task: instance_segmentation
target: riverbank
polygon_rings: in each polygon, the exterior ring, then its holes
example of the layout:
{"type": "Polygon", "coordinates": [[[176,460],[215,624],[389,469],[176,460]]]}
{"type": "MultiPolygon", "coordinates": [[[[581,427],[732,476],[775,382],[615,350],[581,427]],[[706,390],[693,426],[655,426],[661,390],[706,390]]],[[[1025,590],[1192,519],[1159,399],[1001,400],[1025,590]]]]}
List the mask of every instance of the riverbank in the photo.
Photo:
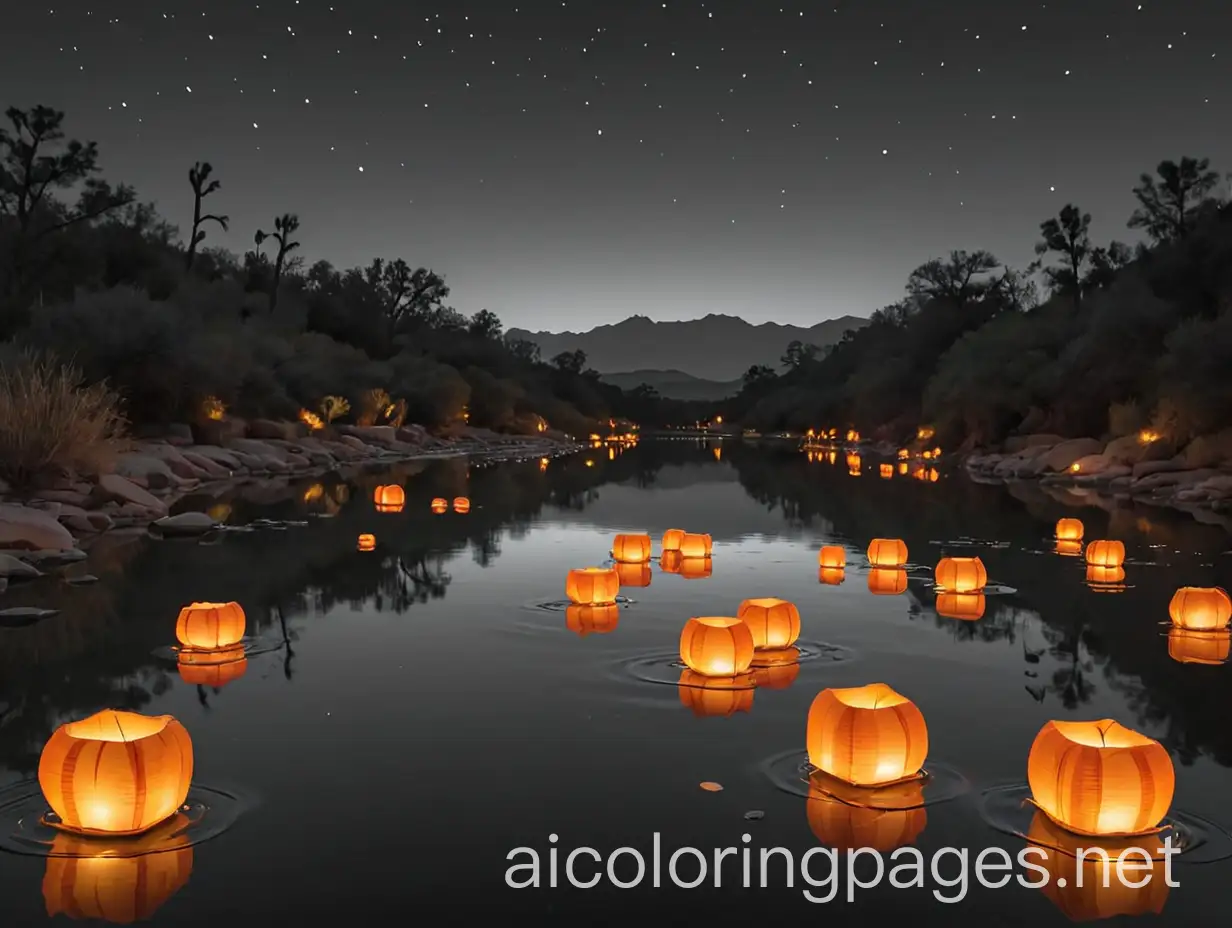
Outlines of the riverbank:
{"type": "Polygon", "coordinates": [[[60,473],[46,476],[20,497],[0,484],[0,568],[8,559],[78,551],[80,540],[116,530],[147,528],[162,535],[199,534],[212,530],[215,520],[206,513],[192,512],[168,515],[175,502],[186,495],[213,491],[246,481],[300,478],[318,473],[444,457],[478,455],[490,460],[508,460],[559,456],[580,448],[564,435],[514,436],[467,428],[448,436],[433,436],[420,426],[339,426],[315,432],[300,423],[229,419],[200,430],[174,426],[161,436],[133,440],[104,472],[94,474],[60,473]]]}

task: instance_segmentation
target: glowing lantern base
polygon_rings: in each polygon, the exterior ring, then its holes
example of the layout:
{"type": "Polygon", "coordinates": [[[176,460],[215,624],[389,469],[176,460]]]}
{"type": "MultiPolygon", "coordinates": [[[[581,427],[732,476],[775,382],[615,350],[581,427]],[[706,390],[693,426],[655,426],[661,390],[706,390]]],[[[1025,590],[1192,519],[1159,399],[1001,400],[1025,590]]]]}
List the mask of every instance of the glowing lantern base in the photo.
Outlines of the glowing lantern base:
{"type": "Polygon", "coordinates": [[[819,583],[827,585],[841,585],[845,579],[845,568],[820,567],[818,577],[819,583]]]}
{"type": "Polygon", "coordinates": [[[928,749],[928,731],[923,715],[914,703],[885,684],[875,683],[860,687],[827,689],[820,692],[811,705],[807,718],[806,741],[809,762],[820,772],[854,786],[879,788],[920,778],[928,749]]]}
{"type": "Polygon", "coordinates": [[[1194,631],[1177,628],[1171,628],[1168,635],[1168,650],[1170,658],[1181,663],[1208,665],[1221,665],[1227,662],[1232,652],[1232,632],[1227,630],[1217,631],[1194,631]]]}
{"type": "Polygon", "coordinates": [[[743,601],[736,614],[749,627],[756,649],[783,649],[792,646],[800,635],[801,623],[799,611],[793,603],[777,598],[756,598],[743,601]]]}
{"type": "Polygon", "coordinates": [[[584,605],[572,604],[566,608],[566,627],[580,636],[584,637],[590,634],[608,634],[618,627],[620,616],[620,607],[614,603],[602,605],[584,605]]]}
{"type": "Polygon", "coordinates": [[[878,789],[856,787],[815,771],[809,778],[809,792],[806,810],[810,829],[821,844],[840,850],[872,849],[884,853],[914,843],[927,824],[927,813],[924,807],[923,780],[917,779],[878,789]]]}

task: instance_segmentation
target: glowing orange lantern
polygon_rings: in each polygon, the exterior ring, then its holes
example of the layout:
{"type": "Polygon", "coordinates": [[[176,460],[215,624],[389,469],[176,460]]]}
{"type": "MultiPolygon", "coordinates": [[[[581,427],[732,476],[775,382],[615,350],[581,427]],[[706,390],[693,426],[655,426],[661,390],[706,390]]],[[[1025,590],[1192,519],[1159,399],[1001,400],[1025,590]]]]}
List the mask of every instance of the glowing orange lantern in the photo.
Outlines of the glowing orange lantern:
{"type": "Polygon", "coordinates": [[[664,551],[659,560],[660,569],[664,572],[671,574],[679,574],[683,560],[678,551],[664,551]]]}
{"type": "Polygon", "coordinates": [[[680,657],[687,667],[704,676],[733,676],[746,673],[750,668],[754,654],[753,638],[749,628],[738,617],[690,617],[682,630],[679,648],[680,657]]]}
{"type": "Polygon", "coordinates": [[[844,582],[845,576],[845,568],[820,567],[819,570],[819,583],[830,585],[840,585],[844,582]]]}
{"type": "Polygon", "coordinates": [[[446,499],[437,497],[431,501],[431,511],[436,514],[443,514],[447,512],[449,508],[449,504],[446,499]]]}
{"type": "Polygon", "coordinates": [[[967,621],[974,621],[983,618],[986,606],[985,594],[981,593],[941,593],[937,595],[935,609],[937,615],[948,618],[967,621]]]}
{"type": "Polygon", "coordinates": [[[1232,619],[1232,603],[1226,591],[1218,587],[1207,588],[1191,587],[1181,587],[1174,595],[1170,603],[1169,612],[1173,625],[1179,628],[1198,631],[1212,631],[1226,629],[1232,619]]]}
{"type": "Polygon", "coordinates": [[[1081,520],[1074,518],[1060,518],[1056,524],[1055,536],[1058,541],[1068,541],[1079,542],[1083,540],[1085,529],[1081,520]]]}
{"type": "Polygon", "coordinates": [[[47,915],[51,918],[61,914],[73,919],[89,919],[121,924],[147,920],[189,881],[194,861],[193,850],[184,834],[170,840],[160,833],[145,838],[129,839],[126,849],[131,856],[91,856],[92,838],[62,833],[55,836],[47,861],[42,886],[47,915]],[[147,844],[151,852],[141,853],[147,844]]]}
{"type": "Polygon", "coordinates": [[[1216,631],[1195,631],[1173,627],[1168,633],[1168,649],[1170,657],[1178,662],[1211,665],[1221,665],[1227,662],[1232,651],[1232,633],[1226,630],[1216,631]]]}
{"type": "Polygon", "coordinates": [[[874,568],[869,571],[867,580],[869,592],[875,595],[899,595],[905,592],[907,588],[907,573],[905,569],[874,568]]]}
{"type": "Polygon", "coordinates": [[[383,485],[376,488],[374,492],[374,503],[378,512],[387,513],[397,513],[403,510],[405,503],[405,493],[402,487],[397,485],[383,485]]]}
{"type": "Polygon", "coordinates": [[[708,557],[686,557],[680,559],[675,573],[685,579],[704,579],[712,576],[712,559],[708,557]]]}
{"type": "Polygon", "coordinates": [[[1123,542],[1114,540],[1097,540],[1089,543],[1086,548],[1086,562],[1093,566],[1115,568],[1123,566],[1125,558],[1125,548],[1123,542]]]}
{"type": "Polygon", "coordinates": [[[1153,832],[1169,810],[1174,793],[1174,770],[1167,750],[1154,740],[1122,726],[1110,719],[1095,721],[1050,721],[1042,728],[1032,744],[1028,760],[1028,781],[1035,805],[1053,821],[1072,832],[1088,835],[1132,835],[1153,832]]]}
{"type": "Polygon", "coordinates": [[[604,605],[616,602],[619,589],[619,577],[615,569],[594,567],[569,570],[566,581],[566,594],[570,602],[581,605],[604,605]]]}
{"type": "Polygon", "coordinates": [[[940,476],[939,471],[935,468],[930,468],[927,474],[928,481],[934,483],[938,481],[940,476]]]}
{"type": "Polygon", "coordinates": [[[982,590],[987,585],[987,573],[980,557],[947,557],[941,559],[935,569],[935,583],[941,591],[956,593],[970,593],[982,590]]]}
{"type": "Polygon", "coordinates": [[[687,533],[681,529],[669,529],[663,533],[661,544],[662,552],[678,552],[682,541],[687,533]]]}
{"type": "Polygon", "coordinates": [[[203,650],[213,650],[232,646],[242,642],[246,629],[246,618],[242,607],[236,602],[221,603],[195,602],[181,609],[176,624],[176,638],[185,647],[203,650]]]}
{"type": "Polygon", "coordinates": [[[688,669],[682,671],[678,684],[678,691],[681,704],[689,708],[699,717],[727,717],[739,712],[748,712],[752,709],[755,690],[750,686],[751,680],[747,675],[722,677],[707,676],[688,669]]]}
{"type": "Polygon", "coordinates": [[[709,558],[712,553],[712,540],[710,535],[704,534],[687,533],[681,538],[678,550],[683,558],[709,558]]]}
{"type": "Polygon", "coordinates": [[[620,586],[625,587],[648,587],[651,583],[652,575],[649,563],[622,563],[615,564],[620,586]]]}
{"type": "Polygon", "coordinates": [[[612,554],[615,561],[627,563],[639,563],[649,561],[651,556],[651,540],[649,534],[617,534],[614,540],[612,554]]]}
{"type": "Polygon", "coordinates": [[[216,651],[180,651],[177,663],[179,675],[184,682],[191,685],[201,685],[220,688],[244,676],[247,668],[246,652],[242,644],[230,648],[216,651]]]}
{"type": "Polygon", "coordinates": [[[1157,836],[1112,842],[1102,840],[1099,847],[1091,847],[1089,839],[1081,839],[1059,828],[1040,812],[1036,812],[1027,832],[1033,866],[1043,866],[1049,878],[1039,890],[1073,922],[1080,923],[1116,917],[1161,914],[1170,891],[1163,862],[1164,842],[1157,836]],[[1123,856],[1124,878],[1117,870],[1118,862],[1123,856]]]}
{"type": "Polygon", "coordinates": [[[898,474],[904,476],[908,475],[910,470],[909,465],[906,461],[901,461],[898,465],[898,474]]]}
{"type": "Polygon", "coordinates": [[[884,463],[879,466],[879,473],[882,479],[891,479],[894,474],[894,468],[892,464],[884,463]]]}
{"type": "Polygon", "coordinates": [[[867,558],[872,567],[883,567],[892,568],[901,567],[907,563],[908,551],[906,544],[900,539],[892,539],[876,538],[871,541],[867,551],[867,558]]]}
{"type": "Polygon", "coordinates": [[[1120,592],[1124,590],[1123,583],[1126,577],[1124,569],[1120,567],[1107,567],[1092,565],[1088,565],[1086,569],[1086,582],[1096,590],[1104,592],[1120,592]]]}
{"type": "Polygon", "coordinates": [[[850,473],[853,475],[859,475],[862,465],[861,456],[853,453],[846,456],[846,463],[850,473]]]}
{"type": "Polygon", "coordinates": [[[148,831],[177,812],[186,799],[193,771],[192,741],[183,726],[170,715],[152,716],[107,709],[83,720],[62,725],[52,735],[41,753],[38,776],[43,795],[66,829],[80,833],[134,835],[148,831]]]}
{"type": "Polygon", "coordinates": [[[460,496],[453,499],[453,508],[456,514],[466,514],[470,512],[471,504],[468,497],[460,496]]]}
{"type": "Polygon", "coordinates": [[[1055,551],[1058,555],[1066,556],[1079,556],[1083,554],[1083,543],[1079,540],[1056,540],[1055,551]]]}
{"type": "Polygon", "coordinates": [[[617,628],[620,616],[620,607],[614,603],[602,605],[586,605],[572,604],[566,608],[566,627],[580,636],[584,637],[592,633],[605,634],[612,632],[617,628]]]}
{"type": "Polygon", "coordinates": [[[928,733],[924,717],[914,703],[882,682],[854,688],[832,688],[821,691],[814,700],[808,713],[806,743],[810,763],[825,774],[854,785],[869,787],[894,783],[919,774],[927,757],[928,733]]]}
{"type": "Polygon", "coordinates": [[[800,652],[798,648],[790,647],[772,651],[762,651],[755,655],[755,663],[752,668],[753,678],[756,686],[771,689],[784,689],[790,687],[800,672],[800,652]]]}
{"type": "Polygon", "coordinates": [[[845,568],[847,560],[847,553],[844,547],[836,545],[828,545],[821,548],[819,554],[819,566],[823,568],[836,568],[840,569],[845,568]]]}
{"type": "Polygon", "coordinates": [[[794,604],[778,598],[756,598],[744,600],[738,608],[737,616],[749,627],[756,649],[782,649],[792,646],[798,638],[801,630],[800,613],[794,604]]]}
{"type": "MultiPolygon", "coordinates": [[[[878,808],[867,805],[866,789],[826,777],[822,787],[810,777],[809,794],[806,809],[808,824],[815,837],[824,845],[840,850],[853,850],[868,848],[884,853],[914,843],[927,824],[922,781],[914,780],[883,789],[888,792],[892,791],[894,808],[878,808]]],[[[879,797],[883,790],[876,790],[879,797]]]]}
{"type": "Polygon", "coordinates": [[[376,544],[376,539],[374,534],[364,533],[358,536],[357,543],[357,550],[361,552],[370,552],[375,550],[376,544]]]}

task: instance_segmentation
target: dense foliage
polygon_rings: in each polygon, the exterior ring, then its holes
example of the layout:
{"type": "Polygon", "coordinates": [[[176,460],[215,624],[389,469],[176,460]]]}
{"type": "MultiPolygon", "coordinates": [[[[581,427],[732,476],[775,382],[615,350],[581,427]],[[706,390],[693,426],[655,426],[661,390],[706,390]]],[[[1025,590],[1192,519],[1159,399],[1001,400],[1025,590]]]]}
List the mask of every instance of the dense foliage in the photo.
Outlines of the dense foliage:
{"type": "Polygon", "coordinates": [[[765,367],[749,369],[742,394],[730,403],[729,414],[762,429],[855,428],[898,440],[914,432],[918,424],[933,424],[943,445],[994,443],[1012,433],[1047,432],[1065,435],[1117,436],[1148,427],[1177,441],[1232,425],[1232,382],[1222,373],[1232,369],[1232,212],[1217,191],[1220,179],[1205,159],[1182,158],[1180,163],[1165,161],[1132,191],[1139,205],[1127,224],[1150,239],[1133,250],[1118,242],[1099,247],[1089,239],[1090,216],[1071,204],[1040,225],[1039,260],[1019,273],[986,251],[957,251],[919,267],[909,278],[904,299],[873,314],[871,324],[826,349],[791,344],[781,373],[765,367]],[[1047,298],[1041,303],[1033,276],[1042,276],[1047,298]]]}

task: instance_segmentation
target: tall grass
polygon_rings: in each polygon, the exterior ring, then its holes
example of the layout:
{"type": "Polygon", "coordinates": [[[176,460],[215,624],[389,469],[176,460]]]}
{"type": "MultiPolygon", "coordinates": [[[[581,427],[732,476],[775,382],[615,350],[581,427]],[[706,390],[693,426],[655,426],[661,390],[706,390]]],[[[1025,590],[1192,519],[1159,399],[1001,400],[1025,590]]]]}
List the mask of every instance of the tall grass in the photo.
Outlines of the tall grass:
{"type": "Polygon", "coordinates": [[[26,489],[39,475],[59,470],[89,473],[101,469],[123,446],[127,423],[122,413],[120,397],[104,383],[85,385],[80,370],[51,357],[28,352],[0,359],[0,477],[17,490],[26,489]]]}

